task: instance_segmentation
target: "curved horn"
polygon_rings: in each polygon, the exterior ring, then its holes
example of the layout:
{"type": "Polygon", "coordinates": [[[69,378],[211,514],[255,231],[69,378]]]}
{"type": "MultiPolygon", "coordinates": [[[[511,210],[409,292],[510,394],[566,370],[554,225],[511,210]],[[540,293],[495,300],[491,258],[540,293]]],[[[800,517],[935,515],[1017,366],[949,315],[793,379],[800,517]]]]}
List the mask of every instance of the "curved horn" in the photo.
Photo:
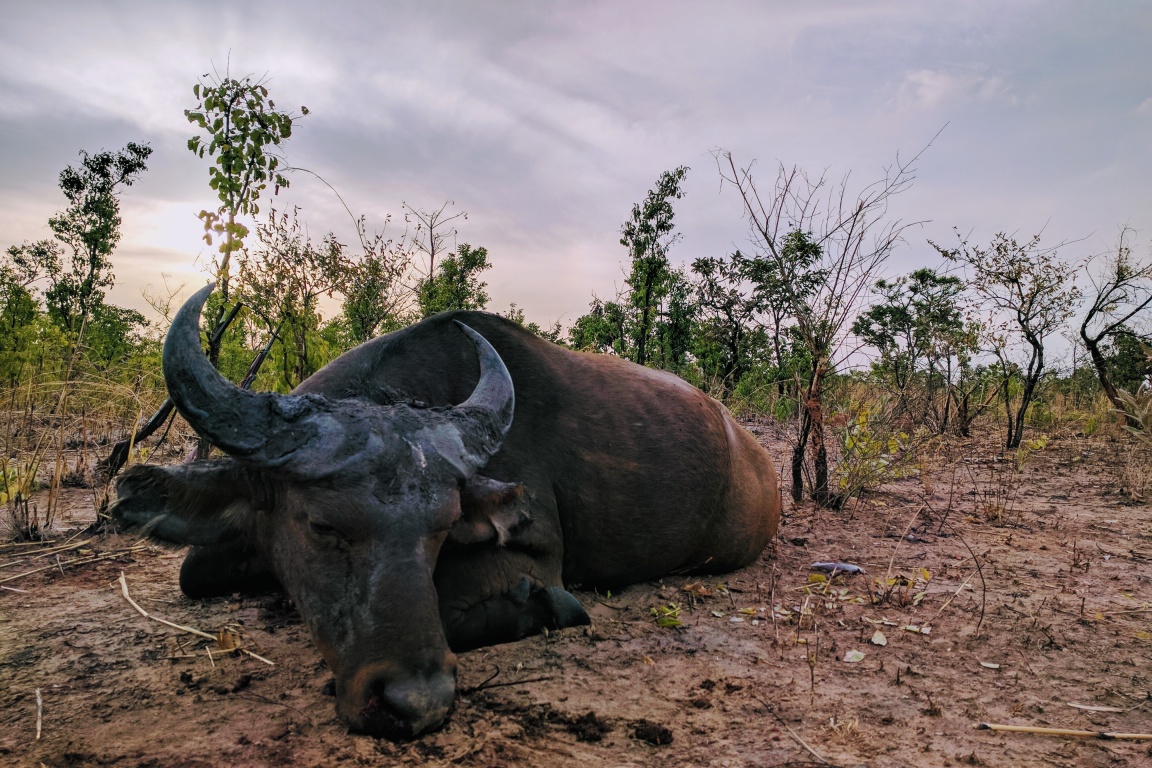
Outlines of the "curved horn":
{"type": "Polygon", "coordinates": [[[515,404],[513,381],[501,357],[487,340],[473,329],[459,321],[454,321],[476,346],[480,367],[480,378],[468,399],[454,408],[454,412],[464,416],[456,421],[469,454],[466,459],[475,471],[482,467],[499,448],[512,423],[515,404]]]}
{"type": "Polygon", "coordinates": [[[170,396],[176,408],[195,430],[230,455],[258,463],[273,462],[290,452],[297,439],[285,438],[283,426],[273,423],[288,414],[298,419],[310,408],[301,397],[252,392],[235,386],[217,372],[205,355],[200,343],[199,321],[202,307],[215,285],[210,283],[188,299],[174,318],[166,338],[163,351],[163,371],[170,396]]]}

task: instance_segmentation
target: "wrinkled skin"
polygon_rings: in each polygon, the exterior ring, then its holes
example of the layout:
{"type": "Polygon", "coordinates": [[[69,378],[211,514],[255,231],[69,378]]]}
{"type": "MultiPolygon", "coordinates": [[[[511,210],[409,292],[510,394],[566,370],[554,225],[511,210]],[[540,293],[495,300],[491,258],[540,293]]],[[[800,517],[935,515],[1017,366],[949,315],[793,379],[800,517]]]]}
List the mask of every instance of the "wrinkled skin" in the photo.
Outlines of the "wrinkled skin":
{"type": "Polygon", "coordinates": [[[181,573],[181,589],[197,597],[281,587],[292,597],[336,679],[337,711],[352,729],[395,738],[412,737],[442,724],[455,697],[456,651],[514,640],[543,630],[587,623],[587,614],[563,585],[608,588],[690,570],[719,572],[746,565],[762,550],[779,525],[779,495],[771,459],[721,406],[676,377],[612,358],[565,351],[494,315],[458,311],[440,315],[352,350],[303,383],[292,396],[249,395],[246,399],[213,383],[178,394],[202,369],[185,370],[190,344],[165,349],[165,372],[177,408],[231,458],[175,467],[134,466],[118,482],[114,518],[161,541],[192,546],[181,573]],[[477,331],[481,339],[461,332],[460,322],[477,331]]]}

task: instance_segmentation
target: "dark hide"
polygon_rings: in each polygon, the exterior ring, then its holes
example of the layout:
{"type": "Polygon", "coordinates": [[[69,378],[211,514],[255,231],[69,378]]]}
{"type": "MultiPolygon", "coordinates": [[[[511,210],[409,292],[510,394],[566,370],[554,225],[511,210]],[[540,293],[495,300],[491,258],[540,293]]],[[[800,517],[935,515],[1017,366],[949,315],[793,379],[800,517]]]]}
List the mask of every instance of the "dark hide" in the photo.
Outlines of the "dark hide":
{"type": "MultiPolygon", "coordinates": [[[[580,603],[563,587],[612,588],[684,571],[724,572],[746,565],[759,554],[777,530],[781,506],[771,458],[721,405],[675,376],[607,356],[572,352],[542,340],[509,320],[484,313],[451,311],[351,350],[300,385],[294,394],[321,412],[356,420],[355,444],[333,441],[345,453],[336,472],[294,455],[293,435],[236,435],[240,453],[270,450],[295,456],[287,465],[249,456],[183,467],[134,467],[119,483],[115,517],[167,542],[194,544],[180,582],[189,595],[220,594],[281,584],[295,600],[337,679],[337,710],[352,728],[394,736],[416,735],[444,721],[454,696],[455,662],[452,652],[588,622],[580,603]],[[479,381],[476,343],[459,330],[458,321],[475,330],[495,348],[515,387],[515,413],[498,449],[480,467],[438,457],[445,449],[452,406],[470,399],[479,381]]],[[[315,443],[316,428],[303,429],[303,440],[315,443]]],[[[262,399],[261,414],[283,407],[262,399]]]]}

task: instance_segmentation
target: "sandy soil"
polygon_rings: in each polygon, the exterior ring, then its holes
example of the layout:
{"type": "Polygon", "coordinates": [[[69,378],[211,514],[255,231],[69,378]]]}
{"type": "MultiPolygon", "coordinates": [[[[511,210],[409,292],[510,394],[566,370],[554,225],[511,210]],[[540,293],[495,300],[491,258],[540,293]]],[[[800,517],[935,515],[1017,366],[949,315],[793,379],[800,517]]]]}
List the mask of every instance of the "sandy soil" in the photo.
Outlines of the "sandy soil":
{"type": "MultiPolygon", "coordinates": [[[[462,655],[459,703],[444,729],[413,742],[398,744],[346,733],[323,689],[330,677],[291,605],[275,596],[190,601],[176,587],[180,555],[107,534],[60,555],[61,562],[103,554],[103,560],[0,582],[0,599],[0,764],[36,766],[268,766],[297,765],[548,766],[749,765],[930,766],[969,765],[1152,766],[1151,742],[1061,738],[974,730],[979,722],[1127,732],[1152,732],[1152,508],[1129,505],[1115,490],[1116,466],[1133,447],[1122,439],[1056,438],[1015,477],[995,455],[992,436],[956,444],[929,462],[922,477],[906,479],[839,513],[788,504],[780,539],[755,565],[721,578],[669,578],[610,595],[579,593],[594,625],[462,655]],[[116,581],[123,571],[135,601],[154,616],[211,632],[237,626],[247,648],[275,663],[270,667],[249,655],[207,654],[213,643],[148,620],[127,604],[116,581]],[[816,561],[848,561],[867,572],[812,581],[816,561]],[[653,608],[683,626],[658,626],[653,608]]],[[[40,547],[0,546],[0,580],[57,562],[40,547]]],[[[76,490],[74,518],[82,518],[91,494],[76,490]]]]}

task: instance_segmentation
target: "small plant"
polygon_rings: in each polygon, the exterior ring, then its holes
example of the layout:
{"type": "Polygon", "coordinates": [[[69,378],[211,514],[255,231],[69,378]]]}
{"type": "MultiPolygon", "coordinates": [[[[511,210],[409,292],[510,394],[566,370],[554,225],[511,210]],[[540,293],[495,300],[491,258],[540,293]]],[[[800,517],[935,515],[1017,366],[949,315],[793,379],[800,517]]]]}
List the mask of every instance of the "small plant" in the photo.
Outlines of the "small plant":
{"type": "Polygon", "coordinates": [[[36,479],[37,463],[23,464],[17,461],[0,457],[0,504],[6,505],[12,537],[18,540],[32,540],[40,537],[43,526],[37,508],[29,503],[30,496],[38,487],[36,479]]]}
{"type": "Polygon", "coordinates": [[[873,579],[873,604],[890,604],[901,608],[918,606],[926,596],[928,585],[933,577],[931,572],[926,568],[920,568],[910,576],[902,574],[889,575],[882,578],[873,579]]]}
{"type": "Polygon", "coordinates": [[[1042,434],[1034,438],[1023,442],[1021,446],[1013,452],[1017,472],[1021,471],[1031,458],[1032,456],[1041,451],[1047,446],[1049,439],[1046,434],[1042,434]]]}
{"type": "Polygon", "coordinates": [[[1152,392],[1133,394],[1119,389],[1118,397],[1124,409],[1114,411],[1127,418],[1125,429],[1137,439],[1137,444],[1127,452],[1122,466],[1118,468],[1117,482],[1120,492],[1135,502],[1146,502],[1152,495],[1152,392]]]}
{"type": "Polygon", "coordinates": [[[679,618],[683,607],[676,603],[669,603],[666,605],[656,606],[651,609],[651,613],[655,619],[657,625],[661,627],[670,628],[681,627],[683,625],[679,618]]]}
{"type": "Polygon", "coordinates": [[[21,465],[15,461],[0,457],[0,503],[6,503],[23,498],[27,498],[36,487],[36,481],[35,476],[37,468],[36,464],[21,465]]]}
{"type": "Polygon", "coordinates": [[[906,477],[915,470],[911,467],[912,441],[908,433],[890,428],[886,414],[874,416],[869,406],[860,406],[855,416],[848,420],[844,428],[838,433],[841,439],[841,457],[835,473],[838,487],[844,498],[849,498],[881,487],[888,482],[906,477]]]}
{"type": "Polygon", "coordinates": [[[1126,429],[1147,444],[1152,445],[1152,392],[1147,391],[1137,394],[1132,394],[1121,389],[1117,394],[1122,405],[1122,409],[1115,409],[1115,412],[1127,417],[1129,421],[1126,429]]]}

